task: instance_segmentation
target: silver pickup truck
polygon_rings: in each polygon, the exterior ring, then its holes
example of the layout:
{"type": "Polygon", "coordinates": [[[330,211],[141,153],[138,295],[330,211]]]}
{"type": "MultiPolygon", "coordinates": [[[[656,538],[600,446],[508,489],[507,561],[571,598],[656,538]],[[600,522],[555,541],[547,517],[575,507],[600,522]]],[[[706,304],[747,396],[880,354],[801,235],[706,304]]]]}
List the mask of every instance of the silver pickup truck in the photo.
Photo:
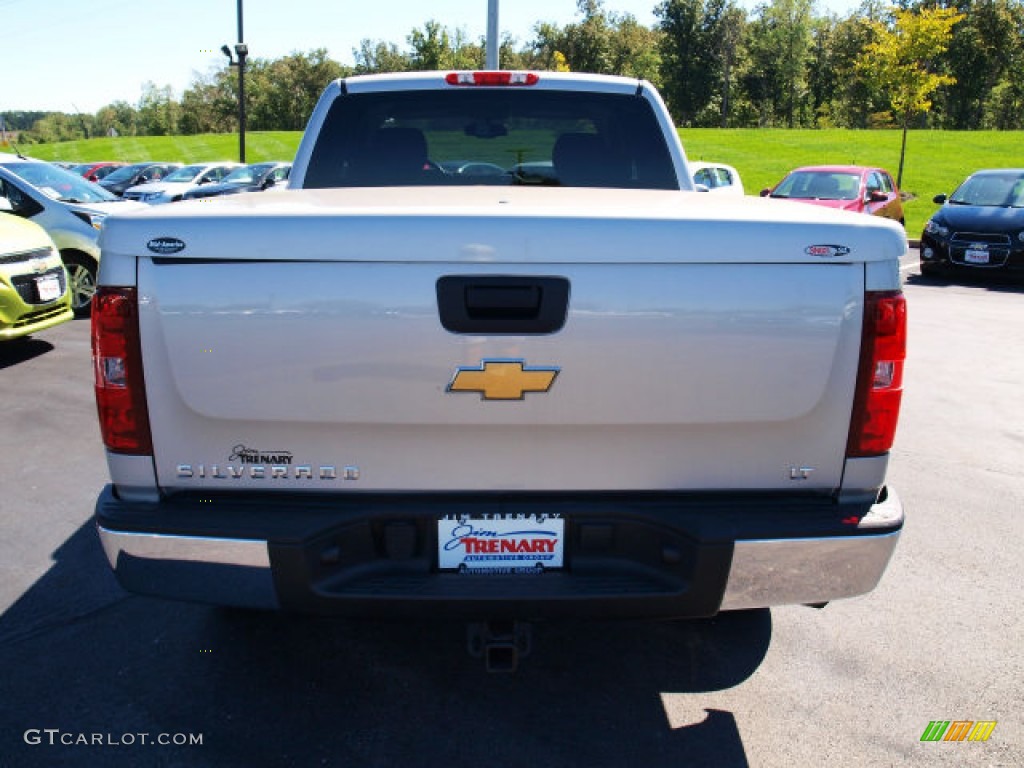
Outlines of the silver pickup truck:
{"type": "Polygon", "coordinates": [[[694,190],[684,152],[664,105],[650,84],[636,80],[559,73],[451,72],[349,78],[330,84],[314,112],[297,155],[288,189],[212,203],[185,203],[109,219],[102,233],[102,260],[92,322],[98,408],[112,482],[99,495],[95,518],[108,559],[125,589],[177,599],[336,614],[524,619],[548,617],[683,617],[780,604],[815,604],[869,592],[885,570],[904,522],[902,504],[884,480],[900,404],[907,318],[897,262],[908,246],[903,230],[891,222],[779,201],[711,195],[694,190]]]}

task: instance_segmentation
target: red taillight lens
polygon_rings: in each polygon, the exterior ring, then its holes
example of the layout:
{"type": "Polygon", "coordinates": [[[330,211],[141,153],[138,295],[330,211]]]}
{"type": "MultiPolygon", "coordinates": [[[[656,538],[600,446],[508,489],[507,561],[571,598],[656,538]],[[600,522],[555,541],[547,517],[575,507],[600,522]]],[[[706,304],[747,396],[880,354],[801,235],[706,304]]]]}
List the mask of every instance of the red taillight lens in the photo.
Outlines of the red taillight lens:
{"type": "Polygon", "coordinates": [[[869,292],[866,297],[861,354],[847,452],[849,457],[860,457],[884,454],[890,450],[895,436],[902,394],[903,369],[906,355],[907,320],[905,298],[901,292],[869,292]]]}
{"type": "Polygon", "coordinates": [[[453,72],[448,74],[445,79],[449,85],[466,86],[524,86],[535,85],[539,80],[539,75],[532,72],[493,71],[478,71],[470,72],[453,72]]]}
{"type": "Polygon", "coordinates": [[[136,289],[120,287],[102,287],[97,290],[92,302],[92,348],[96,398],[102,439],[111,452],[133,454],[152,454],[152,444],[143,378],[136,289]]]}

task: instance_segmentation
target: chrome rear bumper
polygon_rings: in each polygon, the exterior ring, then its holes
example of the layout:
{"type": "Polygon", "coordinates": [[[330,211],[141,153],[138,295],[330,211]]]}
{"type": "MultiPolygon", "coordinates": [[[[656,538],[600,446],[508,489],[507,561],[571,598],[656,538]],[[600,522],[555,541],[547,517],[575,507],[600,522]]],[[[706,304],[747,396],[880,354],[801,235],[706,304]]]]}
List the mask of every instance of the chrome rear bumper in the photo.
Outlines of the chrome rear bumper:
{"type": "MultiPolygon", "coordinates": [[[[839,536],[769,539],[738,539],[734,542],[720,610],[737,610],[788,604],[820,603],[870,592],[878,583],[894,551],[904,519],[903,506],[894,492],[887,489],[883,496],[855,526],[861,533],[839,536]]],[[[271,548],[267,540],[129,532],[111,529],[99,524],[98,529],[105,553],[120,582],[130,591],[209,603],[270,609],[281,607],[271,560],[271,548]]],[[[706,585],[694,584],[693,589],[702,590],[706,585]]]]}
{"type": "Polygon", "coordinates": [[[721,610],[737,610],[788,604],[812,604],[864,594],[874,589],[885,570],[898,541],[904,518],[902,503],[891,489],[886,489],[885,498],[874,505],[857,526],[862,530],[887,529],[892,532],[864,536],[794,539],[737,541],[721,610]]]}
{"type": "Polygon", "coordinates": [[[144,594],[163,595],[171,591],[176,599],[240,607],[274,609],[279,607],[270,562],[267,541],[124,532],[109,530],[98,524],[99,535],[106,555],[118,579],[126,589],[144,594]]]}

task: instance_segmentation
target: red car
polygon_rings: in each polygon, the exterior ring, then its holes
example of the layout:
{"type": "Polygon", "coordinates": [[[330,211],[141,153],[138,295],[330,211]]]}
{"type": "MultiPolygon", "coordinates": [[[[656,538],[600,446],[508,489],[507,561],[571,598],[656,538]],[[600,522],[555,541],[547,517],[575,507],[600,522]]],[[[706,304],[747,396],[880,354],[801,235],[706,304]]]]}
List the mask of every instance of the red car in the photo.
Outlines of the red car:
{"type": "Polygon", "coordinates": [[[96,162],[94,163],[83,163],[72,167],[72,172],[80,174],[89,181],[97,182],[105,177],[116,169],[125,165],[123,162],[96,162]]]}
{"type": "Polygon", "coordinates": [[[875,167],[853,166],[808,166],[792,170],[775,188],[762,190],[759,195],[780,199],[788,199],[843,210],[880,216],[905,224],[901,195],[891,175],[886,170],[875,167]]]}

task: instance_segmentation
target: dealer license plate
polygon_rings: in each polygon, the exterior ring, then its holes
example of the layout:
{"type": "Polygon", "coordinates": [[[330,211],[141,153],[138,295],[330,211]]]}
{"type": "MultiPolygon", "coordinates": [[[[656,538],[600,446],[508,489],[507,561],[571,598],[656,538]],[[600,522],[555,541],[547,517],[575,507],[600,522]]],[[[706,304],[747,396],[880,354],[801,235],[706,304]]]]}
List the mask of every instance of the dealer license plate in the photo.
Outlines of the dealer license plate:
{"type": "Polygon", "coordinates": [[[498,518],[448,517],[438,520],[438,561],[440,570],[456,570],[467,573],[536,573],[563,567],[564,557],[565,519],[543,515],[512,515],[498,518]]]}
{"type": "Polygon", "coordinates": [[[969,249],[965,251],[965,262],[979,264],[989,264],[989,252],[984,250],[969,249]]]}
{"type": "Polygon", "coordinates": [[[58,299],[61,295],[61,286],[58,278],[54,276],[48,276],[44,277],[36,278],[36,289],[40,302],[46,302],[58,299]]]}

